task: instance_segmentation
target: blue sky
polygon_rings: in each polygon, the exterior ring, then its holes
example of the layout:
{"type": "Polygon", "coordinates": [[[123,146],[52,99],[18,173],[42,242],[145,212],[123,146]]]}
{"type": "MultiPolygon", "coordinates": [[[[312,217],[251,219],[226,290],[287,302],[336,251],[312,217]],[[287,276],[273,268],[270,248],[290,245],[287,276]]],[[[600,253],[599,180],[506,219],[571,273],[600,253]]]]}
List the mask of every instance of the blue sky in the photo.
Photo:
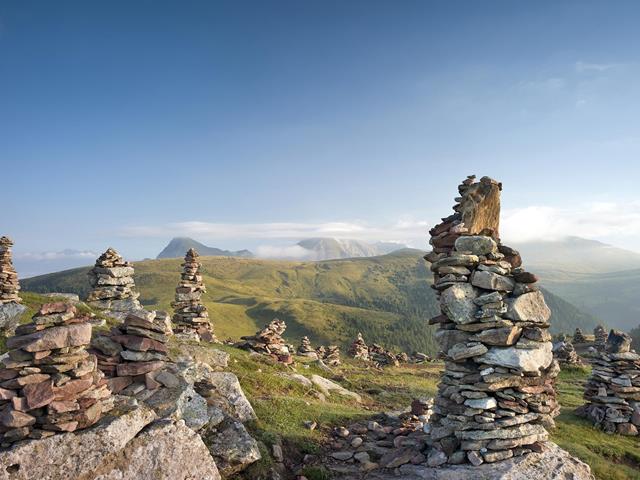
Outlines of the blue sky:
{"type": "Polygon", "coordinates": [[[449,213],[457,183],[469,173],[492,176],[504,182],[504,236],[517,240],[575,233],[640,251],[640,206],[636,194],[640,168],[640,58],[637,2],[543,1],[292,1],[166,2],[158,1],[64,2],[0,0],[0,153],[3,206],[0,231],[16,239],[15,255],[73,249],[99,252],[111,244],[131,258],[154,256],[173,235],[187,235],[219,247],[261,249],[293,243],[298,237],[323,235],[370,240],[396,240],[425,247],[427,225],[449,213]]]}

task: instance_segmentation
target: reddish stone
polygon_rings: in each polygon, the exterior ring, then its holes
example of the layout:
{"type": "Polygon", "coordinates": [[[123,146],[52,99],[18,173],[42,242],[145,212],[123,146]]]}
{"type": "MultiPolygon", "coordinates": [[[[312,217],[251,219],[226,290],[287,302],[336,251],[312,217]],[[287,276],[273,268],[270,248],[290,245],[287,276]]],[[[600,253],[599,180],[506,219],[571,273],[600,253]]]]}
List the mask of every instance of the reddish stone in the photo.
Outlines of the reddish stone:
{"type": "Polygon", "coordinates": [[[167,348],[163,343],[149,338],[131,335],[115,335],[110,338],[112,340],[119,343],[128,349],[139,351],[146,351],[151,350],[165,353],[169,352],[167,348]]]}
{"type": "Polygon", "coordinates": [[[86,390],[91,387],[93,383],[93,378],[87,379],[78,379],[69,381],[63,385],[59,387],[54,387],[55,400],[73,400],[80,393],[86,390]]]}
{"type": "Polygon", "coordinates": [[[0,414],[0,424],[6,427],[13,428],[18,428],[32,425],[36,422],[36,418],[26,413],[22,412],[16,410],[11,407],[4,409],[0,414]]]}
{"type": "Polygon", "coordinates": [[[7,348],[12,349],[21,348],[26,351],[33,352],[69,347],[88,345],[90,343],[92,327],[90,323],[81,323],[50,328],[27,335],[12,337],[7,340],[7,348]]]}
{"type": "Polygon", "coordinates": [[[42,351],[34,352],[33,355],[34,360],[39,360],[48,357],[53,352],[50,350],[46,350],[42,351]]]}
{"type": "Polygon", "coordinates": [[[528,272],[521,272],[514,274],[514,278],[517,282],[522,283],[534,283],[538,282],[538,278],[535,274],[528,272]]]}
{"type": "Polygon", "coordinates": [[[33,409],[42,407],[54,401],[55,395],[53,388],[53,380],[49,380],[40,383],[27,385],[23,388],[22,393],[27,400],[27,404],[30,410],[33,409]]]}
{"type": "Polygon", "coordinates": [[[10,400],[14,409],[18,411],[25,412],[29,410],[26,399],[23,397],[15,397],[10,400]]]}
{"type": "Polygon", "coordinates": [[[0,381],[4,380],[8,380],[14,378],[18,376],[18,372],[16,370],[8,369],[0,369],[0,381]]]}
{"type": "Polygon", "coordinates": [[[117,372],[118,376],[132,376],[144,374],[161,368],[165,365],[163,361],[151,361],[149,362],[134,362],[124,363],[117,366],[117,372]]]}
{"type": "Polygon", "coordinates": [[[160,387],[162,385],[154,379],[153,373],[148,373],[146,374],[145,375],[145,385],[148,390],[154,390],[160,387]]]}
{"type": "Polygon", "coordinates": [[[46,424],[42,425],[42,429],[61,432],[71,432],[75,431],[78,427],[79,421],[70,421],[68,422],[63,422],[56,424],[46,424]]]}
{"type": "Polygon", "coordinates": [[[78,410],[80,407],[77,401],[53,401],[47,406],[47,410],[49,414],[64,413],[78,410]]]}
{"type": "Polygon", "coordinates": [[[46,374],[32,374],[29,375],[18,377],[4,382],[0,384],[0,387],[9,388],[13,389],[23,387],[28,384],[39,383],[47,380],[51,377],[46,374]]]}
{"type": "Polygon", "coordinates": [[[122,377],[115,377],[108,379],[108,386],[111,391],[115,394],[119,393],[125,388],[132,383],[133,379],[129,376],[124,376],[122,377]]]}
{"type": "Polygon", "coordinates": [[[15,397],[17,394],[15,391],[2,388],[0,388],[0,400],[9,400],[15,397]]]}
{"type": "Polygon", "coordinates": [[[76,312],[76,308],[72,305],[64,302],[54,302],[48,303],[42,305],[37,315],[45,315],[57,313],[76,312]]]}

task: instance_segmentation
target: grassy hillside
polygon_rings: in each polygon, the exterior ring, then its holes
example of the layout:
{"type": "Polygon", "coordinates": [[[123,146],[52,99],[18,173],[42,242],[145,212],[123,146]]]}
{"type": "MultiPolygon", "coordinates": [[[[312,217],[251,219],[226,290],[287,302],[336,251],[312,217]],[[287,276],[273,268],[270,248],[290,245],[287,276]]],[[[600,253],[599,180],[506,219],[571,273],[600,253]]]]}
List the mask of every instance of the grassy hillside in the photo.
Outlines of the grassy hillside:
{"type": "MultiPolygon", "coordinates": [[[[308,335],[314,344],[338,343],[345,348],[359,330],[368,341],[411,352],[416,350],[434,354],[433,328],[426,325],[426,320],[437,313],[437,303],[430,287],[431,274],[420,251],[407,249],[382,256],[313,262],[276,261],[223,257],[201,257],[203,267],[202,272],[208,291],[204,298],[220,338],[251,334],[276,316],[287,321],[286,338],[296,344],[303,335],[308,335]]],[[[140,301],[150,308],[169,310],[180,272],[181,259],[163,259],[137,262],[135,280],[141,295],[140,301]]],[[[87,267],[36,277],[22,281],[23,289],[38,292],[74,292],[84,296],[88,293],[87,267]]],[[[597,324],[598,320],[582,312],[556,296],[546,293],[547,301],[553,312],[553,332],[572,332],[576,326],[589,330],[597,324]]]]}

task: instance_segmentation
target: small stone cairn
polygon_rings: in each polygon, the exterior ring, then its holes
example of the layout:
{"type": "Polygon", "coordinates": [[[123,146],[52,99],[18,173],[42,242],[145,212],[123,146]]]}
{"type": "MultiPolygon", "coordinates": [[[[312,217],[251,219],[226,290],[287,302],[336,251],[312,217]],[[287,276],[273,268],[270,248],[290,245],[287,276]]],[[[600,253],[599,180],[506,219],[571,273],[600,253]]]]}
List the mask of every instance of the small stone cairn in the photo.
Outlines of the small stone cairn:
{"type": "Polygon", "coordinates": [[[553,417],[560,412],[555,398],[554,381],[560,369],[552,354],[551,336],[548,331],[551,313],[535,283],[538,278],[521,267],[522,261],[518,252],[499,242],[500,193],[503,185],[488,177],[475,181],[475,176],[470,176],[458,187],[460,194],[453,209],[455,213],[430,230],[433,251],[426,256],[434,275],[433,287],[440,302],[441,314],[428,322],[439,326],[436,336],[446,362],[429,427],[427,464],[431,466],[469,462],[474,465],[495,462],[538,450],[548,437],[547,428],[554,426],[553,417]]]}
{"type": "Polygon", "coordinates": [[[586,418],[607,433],[615,433],[637,437],[640,426],[640,356],[630,348],[632,338],[627,334],[617,330],[611,330],[605,345],[605,351],[600,352],[591,358],[592,373],[585,388],[584,398],[588,403],[577,409],[576,413],[586,418]]]}
{"type": "Polygon", "coordinates": [[[561,365],[581,366],[583,363],[580,357],[577,353],[571,341],[563,334],[558,341],[553,344],[553,353],[554,357],[558,362],[561,365]]]}
{"type": "Polygon", "coordinates": [[[176,325],[175,332],[182,335],[191,336],[198,340],[202,339],[211,342],[217,342],[209,317],[207,309],[201,300],[202,294],[207,292],[200,272],[201,264],[198,260],[199,254],[192,248],[187,251],[183,265],[183,269],[180,282],[176,288],[175,301],[171,304],[174,309],[173,321],[176,325]]]}
{"type": "Polygon", "coordinates": [[[315,350],[312,346],[308,336],[303,336],[300,344],[297,350],[297,355],[301,356],[310,357],[308,358],[318,359],[318,356],[315,350]]]}
{"type": "Polygon", "coordinates": [[[341,365],[340,350],[338,346],[334,345],[327,346],[326,354],[323,359],[328,366],[332,367],[336,367],[341,365]]]}
{"type": "Polygon", "coordinates": [[[12,302],[21,303],[21,300],[18,294],[20,287],[17,273],[13,267],[11,249],[13,245],[12,240],[5,236],[1,236],[0,239],[0,305],[3,304],[12,302]]]}
{"type": "Polygon", "coordinates": [[[602,325],[598,325],[593,329],[594,337],[594,342],[593,347],[599,352],[605,351],[608,336],[606,331],[602,325]]]}
{"type": "Polygon", "coordinates": [[[109,335],[102,335],[95,337],[91,343],[92,349],[98,359],[98,365],[108,379],[108,385],[112,392],[132,396],[143,399],[153,393],[162,383],[161,373],[167,362],[167,345],[168,337],[171,333],[171,323],[167,312],[149,312],[142,310],[128,314],[122,326],[113,328],[109,335]]]}
{"type": "Polygon", "coordinates": [[[239,348],[252,351],[263,354],[270,355],[279,361],[288,363],[291,358],[291,353],[282,337],[283,334],[286,329],[286,323],[282,320],[275,318],[264,328],[252,336],[248,336],[240,337],[244,340],[234,345],[239,348]]]}
{"type": "Polygon", "coordinates": [[[96,261],[94,268],[88,274],[90,282],[93,289],[87,297],[87,302],[90,306],[102,310],[109,316],[123,321],[128,313],[133,311],[142,310],[142,305],[138,302],[139,293],[135,291],[135,284],[133,279],[134,269],[131,263],[126,261],[112,248],[108,248],[96,261]]]}
{"type": "Polygon", "coordinates": [[[587,343],[588,341],[585,337],[582,331],[579,327],[577,327],[573,336],[573,342],[574,344],[578,344],[587,343]]]}
{"type": "Polygon", "coordinates": [[[395,366],[399,366],[399,361],[396,355],[392,352],[385,349],[380,345],[374,343],[369,346],[369,357],[376,367],[395,366]]]}
{"type": "Polygon", "coordinates": [[[369,361],[369,349],[361,333],[358,333],[356,338],[350,346],[348,353],[350,357],[361,360],[365,361],[369,361]]]}
{"type": "Polygon", "coordinates": [[[97,365],[95,356],[88,353],[86,347],[91,339],[92,328],[88,317],[79,315],[75,307],[65,303],[49,303],[42,306],[29,323],[17,327],[16,335],[7,339],[8,357],[3,360],[3,367],[0,371],[0,401],[2,405],[0,415],[1,446],[5,447],[24,438],[43,438],[59,432],[70,432],[88,427],[96,423],[105,412],[113,408],[111,393],[97,365]]]}

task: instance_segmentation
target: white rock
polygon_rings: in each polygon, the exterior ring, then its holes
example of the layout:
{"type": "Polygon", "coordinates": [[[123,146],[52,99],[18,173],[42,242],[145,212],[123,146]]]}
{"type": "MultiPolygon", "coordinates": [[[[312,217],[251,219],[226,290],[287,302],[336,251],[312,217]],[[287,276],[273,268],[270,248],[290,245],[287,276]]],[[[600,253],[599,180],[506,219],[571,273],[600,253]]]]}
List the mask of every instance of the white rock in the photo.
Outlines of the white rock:
{"type": "Polygon", "coordinates": [[[349,391],[340,385],[332,381],[315,374],[311,376],[311,382],[318,387],[323,394],[329,396],[333,393],[335,393],[355,399],[357,402],[361,402],[361,396],[354,392],[349,391]]]}
{"type": "Polygon", "coordinates": [[[552,347],[552,342],[538,342],[538,348],[517,348],[517,344],[512,347],[493,347],[485,354],[475,359],[479,363],[483,363],[491,365],[496,365],[508,368],[516,369],[520,369],[525,372],[537,372],[542,368],[547,368],[553,360],[552,347]]]}
{"type": "Polygon", "coordinates": [[[473,286],[468,283],[458,283],[444,290],[440,298],[440,303],[443,313],[452,321],[459,324],[464,324],[476,322],[475,314],[477,307],[474,301],[477,295],[477,291],[473,286]]]}
{"type": "Polygon", "coordinates": [[[552,313],[545,302],[543,294],[539,291],[534,291],[507,300],[508,309],[504,317],[518,321],[525,321],[543,323],[548,322],[552,313]]]}

